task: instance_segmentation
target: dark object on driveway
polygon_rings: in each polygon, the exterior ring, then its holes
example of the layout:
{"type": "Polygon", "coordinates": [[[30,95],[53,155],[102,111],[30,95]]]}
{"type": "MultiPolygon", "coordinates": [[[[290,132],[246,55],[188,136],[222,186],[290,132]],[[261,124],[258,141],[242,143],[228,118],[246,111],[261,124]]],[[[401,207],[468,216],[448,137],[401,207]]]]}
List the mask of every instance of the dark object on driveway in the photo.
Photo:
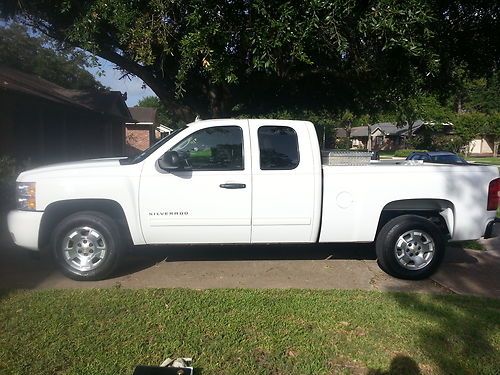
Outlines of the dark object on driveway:
{"type": "Polygon", "coordinates": [[[134,375],[193,375],[192,358],[178,358],[176,359],[168,358],[159,366],[143,366],[141,365],[137,366],[133,374],[134,375]]]}
{"type": "Polygon", "coordinates": [[[168,367],[146,366],[137,366],[133,374],[134,375],[192,375],[193,373],[191,368],[168,367]]]}
{"type": "Polygon", "coordinates": [[[405,160],[422,160],[425,162],[445,164],[459,164],[461,165],[466,164],[470,164],[458,155],[452,152],[442,151],[436,151],[434,152],[414,152],[409,155],[405,160]]]}

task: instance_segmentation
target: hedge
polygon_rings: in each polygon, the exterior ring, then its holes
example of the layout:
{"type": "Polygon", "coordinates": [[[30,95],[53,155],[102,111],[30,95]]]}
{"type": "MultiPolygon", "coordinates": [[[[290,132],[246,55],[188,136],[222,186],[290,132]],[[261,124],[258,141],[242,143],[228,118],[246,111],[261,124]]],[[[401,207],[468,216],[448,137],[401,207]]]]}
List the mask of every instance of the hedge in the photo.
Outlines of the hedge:
{"type": "Polygon", "coordinates": [[[402,149],[400,150],[396,150],[394,154],[394,157],[405,157],[405,158],[414,152],[427,152],[427,150],[422,150],[406,149],[402,149]]]}

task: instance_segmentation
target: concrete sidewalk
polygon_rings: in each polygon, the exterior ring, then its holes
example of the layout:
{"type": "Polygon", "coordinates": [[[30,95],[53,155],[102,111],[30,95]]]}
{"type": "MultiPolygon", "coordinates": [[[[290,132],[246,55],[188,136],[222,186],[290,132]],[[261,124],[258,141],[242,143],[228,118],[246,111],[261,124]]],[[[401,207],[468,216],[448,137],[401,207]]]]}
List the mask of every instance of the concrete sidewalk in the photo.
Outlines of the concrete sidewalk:
{"type": "Polygon", "coordinates": [[[500,238],[484,241],[487,251],[476,251],[450,247],[440,270],[430,279],[419,281],[408,281],[392,278],[380,270],[376,262],[373,247],[368,245],[316,245],[242,246],[169,246],[137,248],[127,260],[117,276],[111,279],[95,282],[75,282],[61,275],[47,258],[35,256],[32,252],[17,248],[9,240],[4,227],[0,232],[0,288],[44,289],[49,288],[95,288],[118,287],[135,288],[154,287],[158,288],[173,287],[202,289],[207,288],[279,288],[352,289],[470,294],[500,298],[500,238]]]}

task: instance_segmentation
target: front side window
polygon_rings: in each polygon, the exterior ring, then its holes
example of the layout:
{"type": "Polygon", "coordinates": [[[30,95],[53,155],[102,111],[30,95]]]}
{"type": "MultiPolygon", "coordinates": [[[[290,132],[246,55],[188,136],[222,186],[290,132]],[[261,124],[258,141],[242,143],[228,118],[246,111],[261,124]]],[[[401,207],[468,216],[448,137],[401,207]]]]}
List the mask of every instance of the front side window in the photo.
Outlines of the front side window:
{"type": "Polygon", "coordinates": [[[260,153],[260,170],[288,170],[296,168],[299,163],[299,156],[298,139],[295,130],[290,127],[280,126],[263,126],[258,129],[258,137],[260,153]]]}
{"type": "Polygon", "coordinates": [[[244,170],[243,153],[243,136],[242,129],[237,126],[224,126],[222,127],[213,127],[200,130],[190,135],[181,141],[170,150],[175,151],[179,154],[181,159],[185,160],[186,166],[193,170],[244,170]]]}

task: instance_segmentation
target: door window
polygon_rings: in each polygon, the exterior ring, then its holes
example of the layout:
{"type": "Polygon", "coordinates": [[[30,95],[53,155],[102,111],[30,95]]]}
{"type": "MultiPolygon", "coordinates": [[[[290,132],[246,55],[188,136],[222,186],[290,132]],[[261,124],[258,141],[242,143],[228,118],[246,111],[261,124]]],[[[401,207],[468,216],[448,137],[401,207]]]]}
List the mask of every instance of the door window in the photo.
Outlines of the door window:
{"type": "Polygon", "coordinates": [[[290,170],[296,168],[299,163],[299,158],[298,139],[295,130],[290,127],[280,126],[263,126],[258,129],[258,137],[260,153],[260,170],[290,170]]]}
{"type": "Polygon", "coordinates": [[[241,127],[235,126],[223,126],[221,127],[213,127],[200,130],[190,135],[173,147],[171,150],[177,152],[181,159],[185,160],[187,166],[194,170],[244,170],[243,151],[243,135],[241,127]]]}

